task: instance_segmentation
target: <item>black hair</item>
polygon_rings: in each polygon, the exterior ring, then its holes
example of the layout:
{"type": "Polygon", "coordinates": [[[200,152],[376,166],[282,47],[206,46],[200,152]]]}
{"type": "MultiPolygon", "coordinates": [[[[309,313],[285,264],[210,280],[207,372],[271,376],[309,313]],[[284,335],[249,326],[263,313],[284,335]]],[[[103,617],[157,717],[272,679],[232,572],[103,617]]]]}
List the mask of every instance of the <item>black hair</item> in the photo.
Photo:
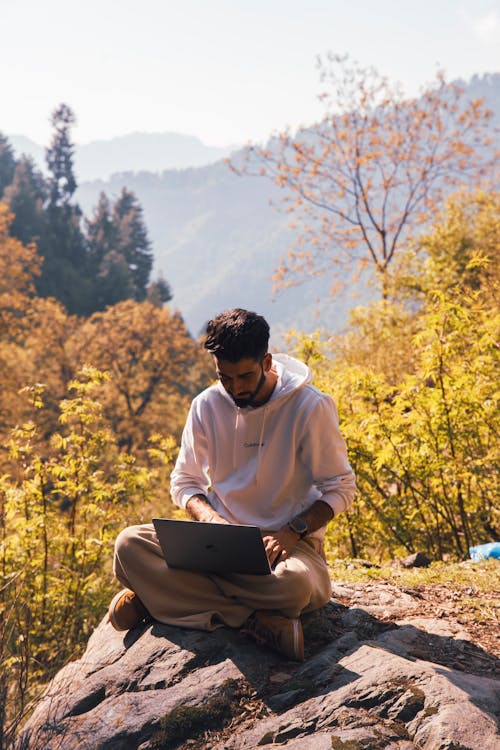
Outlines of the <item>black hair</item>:
{"type": "Polygon", "coordinates": [[[250,358],[261,362],[268,350],[270,328],[266,320],[254,312],[239,308],[235,308],[223,312],[208,322],[206,329],[206,338],[204,346],[207,350],[219,359],[231,362],[237,362],[244,358],[250,358]]]}

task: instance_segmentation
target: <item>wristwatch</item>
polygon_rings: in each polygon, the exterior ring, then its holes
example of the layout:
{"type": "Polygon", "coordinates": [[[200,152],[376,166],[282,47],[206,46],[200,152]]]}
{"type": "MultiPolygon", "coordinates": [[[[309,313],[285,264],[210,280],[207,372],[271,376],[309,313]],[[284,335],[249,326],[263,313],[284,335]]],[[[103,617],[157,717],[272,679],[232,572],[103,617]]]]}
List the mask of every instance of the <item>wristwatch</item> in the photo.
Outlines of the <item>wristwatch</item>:
{"type": "Polygon", "coordinates": [[[299,534],[301,539],[308,533],[308,527],[307,523],[304,518],[299,515],[297,515],[289,521],[287,525],[291,528],[294,532],[299,534]]]}

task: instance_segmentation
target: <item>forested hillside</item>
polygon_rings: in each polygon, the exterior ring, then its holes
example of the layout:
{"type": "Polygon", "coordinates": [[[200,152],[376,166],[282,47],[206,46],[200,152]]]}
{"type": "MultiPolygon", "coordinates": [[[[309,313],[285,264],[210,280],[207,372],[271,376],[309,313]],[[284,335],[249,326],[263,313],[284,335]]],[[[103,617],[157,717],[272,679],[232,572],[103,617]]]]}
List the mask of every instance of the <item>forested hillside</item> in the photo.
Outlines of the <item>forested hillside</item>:
{"type": "Polygon", "coordinates": [[[5,230],[12,237],[29,246],[33,245],[38,263],[31,268],[35,290],[40,297],[58,299],[69,314],[86,315],[128,298],[141,301],[147,298],[159,305],[171,298],[168,284],[161,278],[154,282],[150,280],[153,258],[152,248],[142,214],[142,208],[134,194],[124,186],[112,201],[104,193],[100,194],[92,218],[86,218],[74,196],[77,185],[74,169],[74,145],[71,140],[71,128],[75,121],[74,113],[63,103],[52,114],[53,137],[46,154],[47,169],[44,175],[28,156],[16,158],[9,140],[0,133],[0,199],[10,211],[10,215],[4,212],[5,230]]]}

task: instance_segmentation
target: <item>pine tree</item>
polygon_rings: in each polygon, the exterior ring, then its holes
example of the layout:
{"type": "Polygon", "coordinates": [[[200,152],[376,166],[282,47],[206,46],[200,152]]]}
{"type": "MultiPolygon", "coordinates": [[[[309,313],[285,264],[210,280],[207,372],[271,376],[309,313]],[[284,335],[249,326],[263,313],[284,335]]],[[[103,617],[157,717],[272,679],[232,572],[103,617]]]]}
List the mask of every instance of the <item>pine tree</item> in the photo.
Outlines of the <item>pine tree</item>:
{"type": "Polygon", "coordinates": [[[86,234],[90,264],[94,269],[99,267],[105,256],[117,246],[117,235],[116,228],[111,213],[111,207],[109,199],[104,192],[101,191],[92,219],[85,219],[86,234]]]}
{"type": "Polygon", "coordinates": [[[95,310],[104,310],[105,308],[134,297],[134,282],[129,267],[125,258],[121,253],[111,249],[104,257],[100,264],[95,286],[97,294],[97,303],[95,310]]]}
{"type": "Polygon", "coordinates": [[[93,311],[102,311],[108,306],[129,298],[134,297],[135,288],[133,276],[126,259],[121,251],[118,229],[109,200],[105,193],[101,192],[92,220],[86,220],[86,234],[89,251],[89,265],[94,282],[94,288],[93,311]]]}
{"type": "Polygon", "coordinates": [[[44,205],[47,199],[47,186],[42,174],[37,170],[31,158],[24,156],[17,161],[12,180],[4,192],[4,199],[14,216],[10,229],[10,234],[18,239],[24,244],[34,242],[39,246],[43,241],[47,229],[44,210],[44,205]]]}
{"type": "MultiPolygon", "coordinates": [[[[132,298],[142,302],[148,295],[148,283],[153,260],[151,246],[143,219],[141,207],[134,193],[124,188],[112,207],[106,194],[101,193],[92,219],[85,222],[88,251],[89,266],[94,282],[94,298],[93,310],[103,310],[108,306],[123,300],[132,298]]],[[[164,283],[154,294],[158,301],[165,301],[171,297],[168,284],[164,283]]]]}
{"type": "Polygon", "coordinates": [[[2,198],[5,188],[12,182],[15,166],[15,159],[13,150],[7,138],[0,132],[0,199],[2,198]]]}
{"type": "Polygon", "coordinates": [[[159,278],[150,284],[147,290],[147,300],[157,307],[163,307],[164,304],[172,299],[173,295],[170,286],[161,274],[160,274],[159,278]]]}
{"type": "Polygon", "coordinates": [[[50,206],[63,206],[69,203],[77,187],[76,180],[73,173],[73,145],[70,139],[70,128],[77,121],[71,109],[66,104],[62,104],[52,113],[51,123],[55,131],[53,136],[51,145],[46,154],[47,165],[51,175],[50,182],[50,206]]]}
{"type": "Polygon", "coordinates": [[[51,119],[54,129],[54,133],[50,147],[47,151],[47,163],[50,174],[48,182],[49,197],[46,210],[47,220],[47,235],[43,244],[39,249],[44,258],[42,275],[37,286],[38,293],[42,296],[53,296],[60,300],[70,313],[87,314],[92,310],[92,284],[88,271],[85,239],[81,230],[82,214],[80,207],[71,201],[77,185],[73,172],[73,146],[70,139],[70,129],[76,120],[68,105],[62,104],[54,112],[51,119]]]}
{"type": "Polygon", "coordinates": [[[113,208],[113,220],[117,229],[118,239],[117,249],[125,258],[131,273],[134,286],[134,299],[138,301],[146,300],[148,283],[153,263],[153,258],[151,246],[143,218],[143,210],[134,193],[124,188],[113,208]]]}

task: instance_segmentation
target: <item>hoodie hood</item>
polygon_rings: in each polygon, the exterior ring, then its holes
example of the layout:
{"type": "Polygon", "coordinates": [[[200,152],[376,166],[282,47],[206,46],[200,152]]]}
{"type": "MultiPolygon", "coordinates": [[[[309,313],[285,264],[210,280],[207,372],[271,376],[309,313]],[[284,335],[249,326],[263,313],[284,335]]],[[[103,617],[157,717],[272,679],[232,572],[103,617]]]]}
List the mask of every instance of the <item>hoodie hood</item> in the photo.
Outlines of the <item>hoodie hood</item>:
{"type": "Polygon", "coordinates": [[[285,398],[298,389],[312,382],[312,375],[308,366],[296,359],[286,354],[277,354],[273,356],[273,362],[278,373],[278,381],[275,390],[272,395],[270,401],[277,400],[285,398]]]}

